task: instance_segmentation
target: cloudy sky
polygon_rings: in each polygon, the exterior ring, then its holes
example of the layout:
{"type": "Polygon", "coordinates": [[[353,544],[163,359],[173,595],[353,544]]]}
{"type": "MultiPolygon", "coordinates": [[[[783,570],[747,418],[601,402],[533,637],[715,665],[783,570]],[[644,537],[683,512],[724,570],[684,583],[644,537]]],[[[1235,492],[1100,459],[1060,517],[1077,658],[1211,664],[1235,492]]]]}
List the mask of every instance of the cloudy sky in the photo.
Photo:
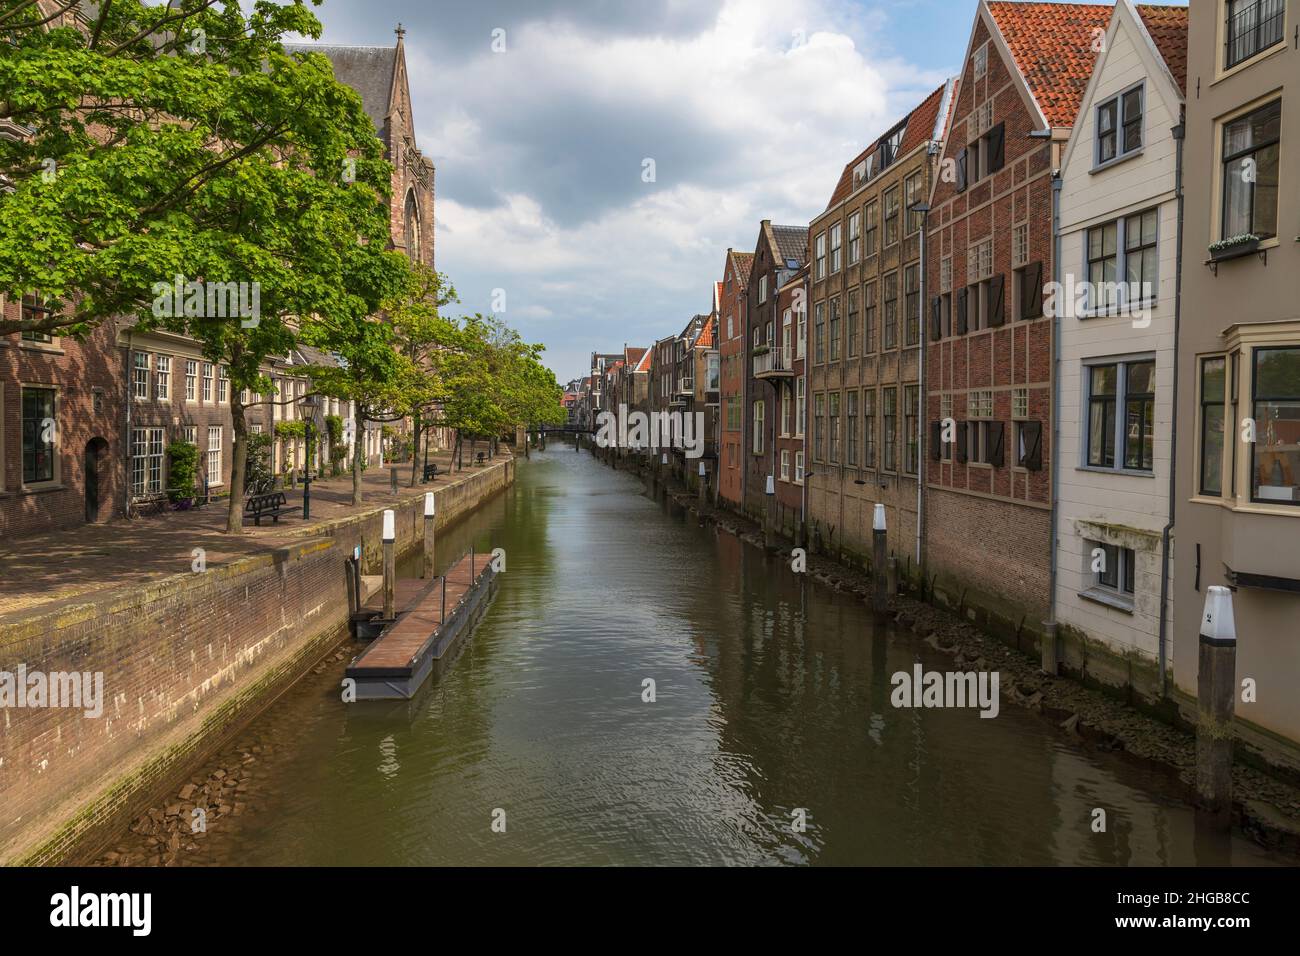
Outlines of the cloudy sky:
{"type": "Polygon", "coordinates": [[[404,25],[419,144],[437,165],[437,268],[451,276],[466,312],[491,311],[493,289],[505,290],[505,318],[530,340],[546,344],[548,362],[562,382],[585,372],[591,350],[615,351],[675,332],[696,312],[707,312],[728,246],[752,252],[761,218],[803,226],[824,206],[844,164],[942,81],[961,60],[974,11],[971,0],[478,0],[326,0],[319,10],[328,43],[388,45],[397,21],[404,25]],[[645,159],[654,160],[655,182],[642,181],[645,159]],[[504,53],[492,50],[497,30],[504,30],[504,53]]]}

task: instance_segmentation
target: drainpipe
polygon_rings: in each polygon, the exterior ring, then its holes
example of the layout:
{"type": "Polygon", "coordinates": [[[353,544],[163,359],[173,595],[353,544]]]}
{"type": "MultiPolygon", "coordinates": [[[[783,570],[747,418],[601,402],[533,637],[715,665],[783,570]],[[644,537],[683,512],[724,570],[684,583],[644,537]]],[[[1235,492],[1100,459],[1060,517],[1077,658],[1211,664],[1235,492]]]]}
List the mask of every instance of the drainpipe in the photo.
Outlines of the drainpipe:
{"type": "MultiPolygon", "coordinates": [[[[1041,657],[1043,671],[1054,676],[1057,672],[1057,578],[1060,459],[1060,363],[1061,307],[1054,296],[1052,323],[1052,387],[1051,406],[1052,422],[1049,559],[1049,614],[1046,622],[1041,657]]],[[[1062,184],[1060,168],[1053,173],[1052,194],[1053,280],[1059,290],[1061,279],[1061,254],[1060,203],[1062,184]]]]}
{"type": "MultiPolygon", "coordinates": [[[[1168,520],[1162,531],[1162,547],[1158,647],[1161,699],[1167,698],[1167,661],[1168,595],[1170,583],[1170,544],[1175,522],[1177,481],[1176,476],[1177,446],[1177,429],[1171,428],[1170,468],[1168,490],[1168,520]]],[[[1176,167],[1175,190],[1177,207],[1175,292],[1174,309],[1174,356],[1171,403],[1171,420],[1176,422],[1179,387],[1179,349],[1181,306],[1181,285],[1183,266],[1182,238],[1184,217],[1183,165],[1185,136],[1185,106],[1180,111],[1180,122],[1171,129],[1176,146],[1176,167]]]]}
{"type": "MultiPolygon", "coordinates": [[[[918,360],[919,390],[916,424],[918,431],[917,514],[916,528],[915,557],[918,572],[924,586],[925,576],[922,563],[923,545],[924,499],[923,490],[925,486],[927,465],[926,433],[925,420],[923,413],[928,407],[926,384],[928,322],[927,271],[926,267],[928,218],[930,207],[928,203],[916,203],[912,208],[922,214],[923,220],[919,240],[920,270],[919,293],[919,356],[918,360]]],[[[936,148],[932,141],[927,148],[928,155],[936,148]]]]}
{"type": "Polygon", "coordinates": [[[132,491],[130,462],[131,448],[131,432],[133,401],[132,395],[133,379],[133,329],[128,329],[127,334],[127,343],[125,359],[126,369],[124,377],[124,394],[125,402],[123,446],[124,451],[123,496],[123,517],[129,517],[132,491]]]}

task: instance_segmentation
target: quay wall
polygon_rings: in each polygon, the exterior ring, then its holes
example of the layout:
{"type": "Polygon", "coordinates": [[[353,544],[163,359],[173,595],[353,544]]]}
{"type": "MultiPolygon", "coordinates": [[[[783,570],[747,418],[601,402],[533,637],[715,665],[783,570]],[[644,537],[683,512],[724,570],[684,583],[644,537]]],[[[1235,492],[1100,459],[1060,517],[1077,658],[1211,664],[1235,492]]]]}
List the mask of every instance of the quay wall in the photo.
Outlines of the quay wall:
{"type": "MultiPolygon", "coordinates": [[[[0,672],[77,672],[103,675],[102,715],[90,718],[80,709],[0,706],[0,864],[57,865],[91,861],[124,825],[157,803],[345,637],[349,607],[346,560],[360,545],[365,573],[380,574],[382,511],[395,509],[398,555],[418,549],[423,537],[423,495],[392,502],[376,497],[357,515],[304,529],[300,540],[200,572],[149,579],[135,587],[61,603],[57,608],[0,626],[0,672]]],[[[506,458],[435,492],[439,530],[462,517],[513,482],[515,462],[506,458]]]]}

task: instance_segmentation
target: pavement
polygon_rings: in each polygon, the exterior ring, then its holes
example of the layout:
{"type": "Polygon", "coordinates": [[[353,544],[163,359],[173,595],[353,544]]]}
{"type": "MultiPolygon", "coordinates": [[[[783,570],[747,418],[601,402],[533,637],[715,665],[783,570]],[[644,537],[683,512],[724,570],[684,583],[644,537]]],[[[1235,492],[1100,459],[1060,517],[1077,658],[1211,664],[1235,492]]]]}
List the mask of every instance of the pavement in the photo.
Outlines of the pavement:
{"type": "MultiPolygon", "coordinates": [[[[312,529],[375,508],[387,502],[400,501],[458,483],[481,469],[466,457],[463,471],[450,475],[450,452],[429,456],[439,467],[439,476],[432,482],[409,487],[411,464],[400,465],[398,496],[391,494],[389,466],[372,467],[362,475],[363,498],[361,507],[352,506],[352,476],[315,481],[311,485],[311,521],[305,522],[300,511],[280,517],[278,524],[264,518],[260,528],[245,517],[244,535],[226,535],[227,500],[223,499],[198,509],[40,533],[6,540],[0,551],[0,625],[13,623],[46,605],[109,589],[138,586],[144,578],[163,577],[192,569],[195,548],[202,548],[208,568],[298,541],[312,529]]],[[[285,491],[289,506],[302,505],[302,487],[285,491]]]]}

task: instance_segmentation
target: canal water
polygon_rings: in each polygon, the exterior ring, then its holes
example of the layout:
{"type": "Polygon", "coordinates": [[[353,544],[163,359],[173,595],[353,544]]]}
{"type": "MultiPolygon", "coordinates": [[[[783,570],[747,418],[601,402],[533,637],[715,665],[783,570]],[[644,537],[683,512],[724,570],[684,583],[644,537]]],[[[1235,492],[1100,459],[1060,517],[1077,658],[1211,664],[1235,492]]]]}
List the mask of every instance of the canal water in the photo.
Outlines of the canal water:
{"type": "Polygon", "coordinates": [[[308,677],[257,720],[226,755],[248,783],[239,815],[214,818],[196,851],[180,853],[180,862],[259,865],[818,864],[1257,864],[1271,859],[1247,839],[1203,833],[1165,774],[1119,755],[1092,752],[1032,713],[1005,703],[995,719],[981,719],[977,710],[892,708],[890,676],[920,663],[940,671],[948,661],[906,631],[876,630],[862,602],[821,588],[756,549],[645,496],[641,481],[555,443],[519,466],[516,485],[439,539],[440,566],[469,549],[505,548],[507,565],[494,603],[454,663],[410,704],[340,702],[341,660],[308,677]],[[1106,811],[1106,832],[1092,829],[1097,808],[1106,811]],[[644,700],[646,681],[654,681],[654,702],[644,700]]]}

